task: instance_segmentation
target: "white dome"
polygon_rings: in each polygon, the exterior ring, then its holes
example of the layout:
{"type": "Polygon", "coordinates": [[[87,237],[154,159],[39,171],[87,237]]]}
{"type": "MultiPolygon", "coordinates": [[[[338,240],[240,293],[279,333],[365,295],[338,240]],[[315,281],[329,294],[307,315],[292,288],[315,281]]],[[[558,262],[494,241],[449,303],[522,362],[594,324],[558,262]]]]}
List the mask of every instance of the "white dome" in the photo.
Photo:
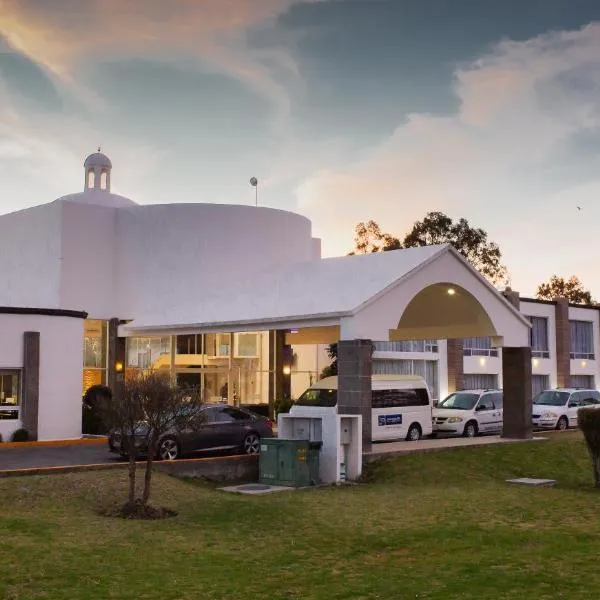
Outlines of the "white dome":
{"type": "Polygon", "coordinates": [[[95,167],[99,167],[103,168],[112,169],[112,164],[110,160],[106,155],[99,151],[92,154],[87,157],[84,163],[85,168],[95,167]]]}
{"type": "Polygon", "coordinates": [[[88,189],[81,193],[77,193],[64,196],[57,199],[57,202],[62,201],[73,202],[83,204],[100,205],[115,208],[125,208],[135,206],[137,206],[137,203],[123,196],[100,190],[92,189],[88,189]]]}

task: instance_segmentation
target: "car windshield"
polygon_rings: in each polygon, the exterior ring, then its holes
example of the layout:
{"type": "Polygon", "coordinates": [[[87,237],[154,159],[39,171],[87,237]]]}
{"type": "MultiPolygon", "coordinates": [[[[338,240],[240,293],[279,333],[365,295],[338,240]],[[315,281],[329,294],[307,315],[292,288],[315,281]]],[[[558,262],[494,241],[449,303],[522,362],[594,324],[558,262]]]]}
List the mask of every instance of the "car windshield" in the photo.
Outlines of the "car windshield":
{"type": "Polygon", "coordinates": [[[472,410],[478,401],[479,395],[474,393],[467,393],[457,392],[459,393],[454,393],[445,398],[438,406],[438,408],[465,410],[472,410]]]}
{"type": "Polygon", "coordinates": [[[337,390],[329,389],[307,389],[294,404],[301,406],[335,407],[337,403],[337,390]]]}
{"type": "Polygon", "coordinates": [[[569,398],[570,392],[548,390],[542,392],[535,397],[533,401],[533,405],[561,406],[565,405],[569,398]]]}

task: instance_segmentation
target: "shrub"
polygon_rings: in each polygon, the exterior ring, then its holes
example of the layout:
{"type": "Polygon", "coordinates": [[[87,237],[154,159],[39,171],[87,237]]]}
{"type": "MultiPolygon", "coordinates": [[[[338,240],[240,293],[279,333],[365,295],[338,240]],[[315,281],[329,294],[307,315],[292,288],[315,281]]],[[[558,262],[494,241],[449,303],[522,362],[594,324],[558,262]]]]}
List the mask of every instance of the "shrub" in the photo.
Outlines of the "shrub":
{"type": "Polygon", "coordinates": [[[275,418],[280,414],[290,413],[289,412],[293,404],[293,400],[289,397],[285,397],[276,400],[274,407],[275,411],[275,418]]]}
{"type": "Polygon", "coordinates": [[[26,429],[22,428],[20,428],[13,432],[11,439],[12,442],[25,442],[29,441],[30,438],[29,433],[26,429]]]}
{"type": "Polygon", "coordinates": [[[83,398],[82,415],[82,434],[99,435],[108,434],[108,428],[103,420],[101,407],[104,400],[110,400],[112,396],[111,388],[101,385],[96,385],[89,388],[86,392],[83,398]]]}
{"type": "Polygon", "coordinates": [[[592,461],[594,477],[595,487],[600,489],[600,409],[592,408],[583,408],[578,410],[578,424],[583,433],[589,454],[592,461]]]}

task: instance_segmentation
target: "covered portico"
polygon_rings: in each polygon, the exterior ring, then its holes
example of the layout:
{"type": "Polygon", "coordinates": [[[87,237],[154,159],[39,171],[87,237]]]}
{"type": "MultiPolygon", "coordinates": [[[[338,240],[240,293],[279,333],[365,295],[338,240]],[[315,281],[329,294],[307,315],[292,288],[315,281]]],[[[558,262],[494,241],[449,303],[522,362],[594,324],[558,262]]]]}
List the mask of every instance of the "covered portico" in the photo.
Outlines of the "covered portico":
{"type": "Polygon", "coordinates": [[[371,441],[371,382],[373,341],[436,339],[456,340],[468,337],[492,337],[495,345],[503,348],[504,436],[523,439],[531,437],[531,354],[529,346],[529,323],[509,301],[496,290],[448,244],[374,254],[309,261],[267,273],[237,286],[235,294],[228,293],[205,298],[199,303],[167,307],[164,314],[147,315],[120,327],[120,335],[168,335],[194,333],[221,333],[270,329],[282,334],[273,338],[289,344],[317,344],[338,343],[338,411],[347,414],[363,414],[363,449],[368,452],[371,441]]]}

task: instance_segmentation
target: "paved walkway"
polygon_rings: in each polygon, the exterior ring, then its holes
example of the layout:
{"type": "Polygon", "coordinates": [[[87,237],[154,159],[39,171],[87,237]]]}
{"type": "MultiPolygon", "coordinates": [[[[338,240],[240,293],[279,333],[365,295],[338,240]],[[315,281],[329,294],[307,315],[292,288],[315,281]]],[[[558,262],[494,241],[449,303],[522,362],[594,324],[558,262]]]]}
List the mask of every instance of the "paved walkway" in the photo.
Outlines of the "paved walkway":
{"type": "MultiPolygon", "coordinates": [[[[499,444],[521,442],[526,440],[519,440],[503,438],[497,434],[492,436],[484,436],[472,438],[452,437],[445,438],[425,439],[414,442],[401,441],[395,442],[385,442],[373,444],[370,452],[365,454],[365,458],[372,460],[378,458],[422,452],[438,451],[461,447],[486,446],[484,445],[499,444]]],[[[546,438],[537,436],[532,439],[537,440],[546,438]]]]}
{"type": "Polygon", "coordinates": [[[25,446],[21,448],[3,448],[0,444],[0,471],[7,470],[48,467],[59,467],[81,465],[117,463],[121,459],[108,451],[106,444],[82,445],[75,445],[47,446],[25,446]]]}

